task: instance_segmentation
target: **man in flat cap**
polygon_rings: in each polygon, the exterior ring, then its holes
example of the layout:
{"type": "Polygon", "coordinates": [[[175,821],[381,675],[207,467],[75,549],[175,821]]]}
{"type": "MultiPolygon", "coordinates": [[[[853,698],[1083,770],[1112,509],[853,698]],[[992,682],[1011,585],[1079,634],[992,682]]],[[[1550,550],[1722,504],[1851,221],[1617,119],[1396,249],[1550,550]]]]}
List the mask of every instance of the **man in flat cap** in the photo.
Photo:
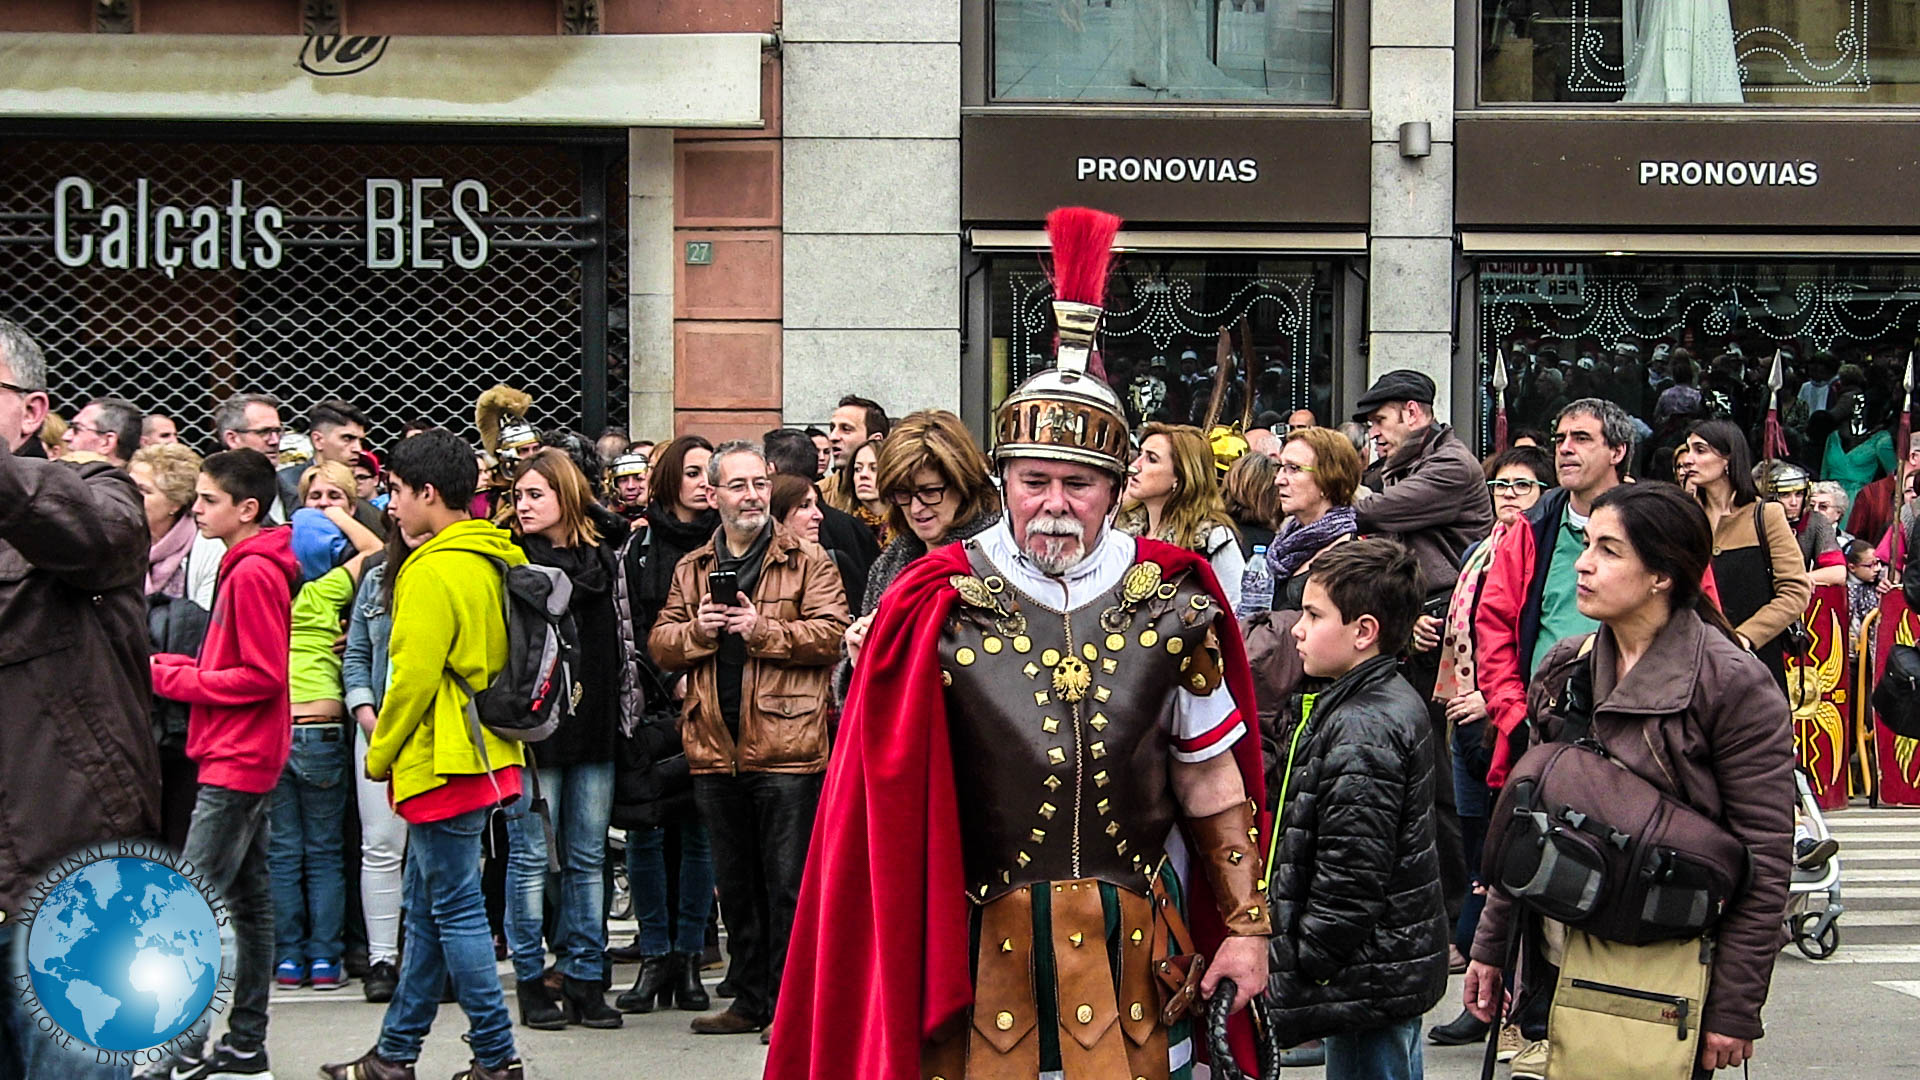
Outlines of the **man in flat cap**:
{"type": "MultiPolygon", "coordinates": [[[[1383,373],[1356,403],[1352,419],[1365,424],[1378,456],[1362,480],[1372,494],[1357,500],[1356,525],[1363,534],[1391,536],[1411,548],[1419,562],[1428,594],[1413,652],[1402,672],[1428,702],[1439,776],[1450,775],[1448,725],[1444,705],[1431,699],[1438,668],[1439,617],[1444,615],[1465,549],[1490,534],[1494,520],[1481,466],[1467,445],[1434,416],[1435,384],[1428,376],[1406,368],[1383,373]]],[[[1449,923],[1457,921],[1468,887],[1468,867],[1451,784],[1436,784],[1436,838],[1449,923]]]]}

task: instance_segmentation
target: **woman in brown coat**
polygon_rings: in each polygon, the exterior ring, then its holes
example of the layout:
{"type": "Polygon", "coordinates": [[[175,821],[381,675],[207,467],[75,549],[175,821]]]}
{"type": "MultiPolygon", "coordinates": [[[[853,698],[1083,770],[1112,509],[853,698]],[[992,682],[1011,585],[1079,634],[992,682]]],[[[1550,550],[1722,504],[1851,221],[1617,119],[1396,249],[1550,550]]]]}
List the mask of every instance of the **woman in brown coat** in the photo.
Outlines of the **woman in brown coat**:
{"type": "MultiPolygon", "coordinates": [[[[1793,747],[1786,700],[1700,589],[1711,555],[1712,536],[1701,508],[1671,484],[1645,482],[1617,487],[1595,500],[1586,549],[1576,563],[1579,611],[1602,624],[1592,637],[1593,717],[1591,733],[1623,767],[1715,820],[1749,849],[1752,870],[1747,888],[1728,904],[1715,930],[1717,941],[1702,1018],[1700,1067],[1709,1070],[1739,1065],[1752,1056],[1776,955],[1781,947],[1792,851],[1793,747]]],[[[1465,1005],[1485,1022],[1494,1016],[1513,913],[1510,900],[1494,891],[1480,922],[1465,983],[1465,1005]]],[[[1570,637],[1551,649],[1529,689],[1530,714],[1549,740],[1558,735],[1559,717],[1551,713],[1586,639],[1570,637]]]]}

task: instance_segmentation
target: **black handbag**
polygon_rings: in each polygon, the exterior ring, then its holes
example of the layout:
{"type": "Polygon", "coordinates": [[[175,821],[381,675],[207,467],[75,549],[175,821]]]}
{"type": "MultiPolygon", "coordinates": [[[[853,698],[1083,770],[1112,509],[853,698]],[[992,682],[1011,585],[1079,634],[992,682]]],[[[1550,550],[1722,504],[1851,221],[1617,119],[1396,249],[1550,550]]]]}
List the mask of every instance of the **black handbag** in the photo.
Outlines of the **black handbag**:
{"type": "Polygon", "coordinates": [[[1920,649],[1910,645],[1896,644],[1889,651],[1885,669],[1872,694],[1871,703],[1882,725],[1899,737],[1920,740],[1920,649]]]}

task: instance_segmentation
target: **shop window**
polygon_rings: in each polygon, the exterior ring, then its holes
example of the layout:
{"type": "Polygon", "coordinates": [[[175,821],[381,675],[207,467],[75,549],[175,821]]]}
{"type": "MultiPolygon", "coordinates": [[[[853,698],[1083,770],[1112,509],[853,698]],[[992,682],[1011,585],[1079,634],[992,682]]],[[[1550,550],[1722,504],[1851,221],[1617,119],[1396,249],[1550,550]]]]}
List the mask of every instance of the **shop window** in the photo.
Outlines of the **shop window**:
{"type": "MultiPolygon", "coordinates": [[[[1301,409],[1311,409],[1323,424],[1331,418],[1334,338],[1334,271],[1332,263],[1247,256],[1138,253],[1123,257],[1110,283],[1100,340],[1103,359],[1134,424],[1152,420],[1200,424],[1205,418],[1215,381],[1216,360],[1223,346],[1234,359],[1234,374],[1220,411],[1222,423],[1238,423],[1246,415],[1247,381],[1240,358],[1251,357],[1254,427],[1301,409]]],[[[1036,257],[1016,256],[993,260],[991,271],[991,399],[996,402],[1031,375],[1051,365],[1054,336],[1049,277],[1036,257]]]]}
{"type": "Polygon", "coordinates": [[[1332,103],[1336,0],[992,0],[992,86],[995,99],[1106,102],[1224,101],[1332,103]]]}
{"type": "Polygon", "coordinates": [[[1492,377],[1497,353],[1511,381],[1505,396],[1509,432],[1548,431],[1560,407],[1583,396],[1614,400],[1635,418],[1639,437],[1633,470],[1639,475],[1672,479],[1672,453],[1693,421],[1729,419],[1745,432],[1757,459],[1766,455],[1768,383],[1777,351],[1783,372],[1778,414],[1786,456],[1853,493],[1893,469],[1900,391],[1910,351],[1920,336],[1920,264],[1675,263],[1610,260],[1603,262],[1489,261],[1478,265],[1484,406],[1496,408],[1492,377]]]}
{"type": "Polygon", "coordinates": [[[1904,0],[1889,3],[1864,0],[1496,0],[1469,0],[1481,13],[1481,99],[1487,103],[1536,102],[1642,105],[1731,105],[1745,103],[1829,107],[1920,102],[1920,77],[1913,64],[1920,51],[1920,5],[1904,0]]]}

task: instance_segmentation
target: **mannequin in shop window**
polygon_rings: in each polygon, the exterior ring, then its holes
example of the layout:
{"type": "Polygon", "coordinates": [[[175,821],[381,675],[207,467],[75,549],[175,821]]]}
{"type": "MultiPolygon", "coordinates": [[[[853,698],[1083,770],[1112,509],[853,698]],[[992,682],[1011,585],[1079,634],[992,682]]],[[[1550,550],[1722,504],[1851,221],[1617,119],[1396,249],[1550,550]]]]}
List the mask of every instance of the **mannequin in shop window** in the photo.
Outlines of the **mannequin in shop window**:
{"type": "Polygon", "coordinates": [[[1622,0],[1622,40],[1626,58],[1626,103],[1739,103],[1744,100],[1729,0],[1622,0]]]}
{"type": "Polygon", "coordinates": [[[1867,396],[1863,391],[1851,388],[1848,367],[1856,377],[1860,370],[1853,365],[1843,365],[1841,377],[1842,385],[1849,386],[1835,411],[1843,420],[1839,427],[1828,436],[1822,460],[1822,477],[1839,483],[1852,500],[1864,486],[1882,475],[1892,473],[1897,465],[1891,435],[1881,426],[1870,422],[1867,396]]]}

